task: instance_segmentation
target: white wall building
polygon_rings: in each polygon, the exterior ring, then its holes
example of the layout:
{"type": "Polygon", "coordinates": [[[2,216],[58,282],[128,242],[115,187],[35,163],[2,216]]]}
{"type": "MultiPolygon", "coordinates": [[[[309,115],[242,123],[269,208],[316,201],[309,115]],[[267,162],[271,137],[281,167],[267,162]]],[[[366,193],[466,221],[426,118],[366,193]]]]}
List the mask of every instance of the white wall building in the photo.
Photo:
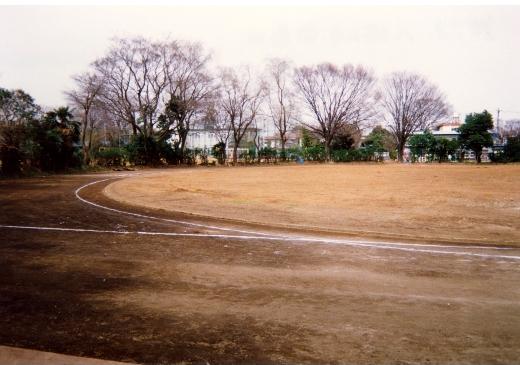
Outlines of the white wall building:
{"type": "Polygon", "coordinates": [[[217,136],[214,131],[209,130],[205,129],[193,129],[189,131],[186,142],[186,147],[192,149],[198,148],[202,149],[207,148],[205,149],[210,149],[219,142],[217,136]]]}

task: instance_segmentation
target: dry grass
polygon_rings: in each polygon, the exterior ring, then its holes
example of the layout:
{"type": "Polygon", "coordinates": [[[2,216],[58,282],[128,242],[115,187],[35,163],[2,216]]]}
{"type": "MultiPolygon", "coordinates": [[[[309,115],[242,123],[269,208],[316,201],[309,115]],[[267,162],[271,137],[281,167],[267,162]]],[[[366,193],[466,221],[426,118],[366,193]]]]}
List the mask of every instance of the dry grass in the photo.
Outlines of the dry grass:
{"type": "Polygon", "coordinates": [[[421,238],[436,240],[506,244],[520,244],[520,165],[453,165],[348,164],[340,165],[271,166],[267,167],[178,169],[122,180],[108,186],[105,192],[110,197],[129,204],[272,225],[300,226],[377,236],[421,238]]]}

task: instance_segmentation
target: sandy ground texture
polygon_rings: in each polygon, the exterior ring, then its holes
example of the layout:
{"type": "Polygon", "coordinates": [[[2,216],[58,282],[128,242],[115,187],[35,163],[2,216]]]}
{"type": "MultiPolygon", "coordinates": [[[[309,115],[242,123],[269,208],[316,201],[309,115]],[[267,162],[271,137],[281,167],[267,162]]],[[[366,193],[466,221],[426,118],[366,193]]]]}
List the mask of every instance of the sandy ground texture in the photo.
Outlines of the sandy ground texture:
{"type": "Polygon", "coordinates": [[[396,164],[339,164],[333,165],[274,166],[264,167],[180,169],[122,180],[108,186],[104,191],[110,198],[133,205],[270,225],[329,230],[364,236],[437,241],[507,245],[520,245],[520,165],[466,165],[430,164],[426,165],[396,164]]]}
{"type": "MultiPolygon", "coordinates": [[[[189,216],[129,206],[109,200],[101,192],[112,180],[86,186],[79,195],[97,207],[79,200],[73,192],[80,186],[113,176],[63,176],[0,181],[0,344],[72,355],[151,364],[325,364],[519,364],[520,357],[520,249],[504,249],[407,245],[401,250],[387,249],[383,246],[366,246],[256,238],[239,239],[214,235],[222,230],[176,223],[171,220],[188,220],[189,216]],[[120,213],[128,211],[170,220],[165,221],[120,213]],[[144,232],[177,234],[177,236],[148,235],[144,232]],[[42,230],[37,227],[48,227],[56,230],[42,230]]],[[[191,218],[191,223],[216,225],[215,221],[191,218]]],[[[226,224],[227,229],[251,228],[226,224]]],[[[174,173],[200,173],[196,169],[174,173]]]]}
{"type": "Polygon", "coordinates": [[[27,349],[4,346],[0,346],[0,364],[7,365],[122,365],[126,363],[80,357],[78,357],[67,355],[63,355],[54,353],[31,350],[27,349]]]}

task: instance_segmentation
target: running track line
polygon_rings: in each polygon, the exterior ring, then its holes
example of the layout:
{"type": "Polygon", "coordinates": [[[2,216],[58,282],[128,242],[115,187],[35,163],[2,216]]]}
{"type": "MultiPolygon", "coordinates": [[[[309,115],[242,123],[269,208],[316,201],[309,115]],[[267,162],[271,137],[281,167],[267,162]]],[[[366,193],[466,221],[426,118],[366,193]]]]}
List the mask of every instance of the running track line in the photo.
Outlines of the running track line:
{"type": "Polygon", "coordinates": [[[293,238],[283,237],[247,236],[238,235],[216,234],[188,233],[162,232],[130,231],[99,230],[95,229],[68,228],[58,227],[18,226],[14,225],[0,225],[0,228],[20,229],[44,231],[78,232],[85,233],[103,233],[127,235],[140,235],[163,236],[188,237],[220,238],[242,240],[264,240],[275,241],[298,242],[335,243],[349,246],[358,247],[415,252],[434,254],[454,255],[463,256],[468,256],[484,258],[503,259],[520,260],[520,256],[496,255],[484,254],[465,252],[432,250],[402,247],[398,246],[392,246],[388,244],[378,244],[354,242],[343,240],[331,240],[297,237],[293,238]]]}
{"type": "Polygon", "coordinates": [[[195,223],[191,222],[157,217],[115,209],[92,202],[82,198],[79,194],[80,191],[89,186],[106,181],[115,179],[117,178],[109,178],[92,182],[81,186],[75,190],[75,194],[76,198],[87,204],[100,208],[108,210],[115,212],[134,216],[142,218],[165,221],[167,222],[187,225],[209,229],[214,229],[224,231],[239,232],[237,233],[251,234],[265,236],[273,236],[266,233],[243,230],[215,226],[195,223]]]}
{"type": "Polygon", "coordinates": [[[136,213],[121,210],[101,205],[80,197],[79,192],[85,188],[92,185],[130,175],[121,175],[115,178],[110,178],[94,181],[81,186],[75,190],[75,196],[84,203],[103,209],[115,212],[143,218],[193,226],[210,229],[247,234],[248,235],[259,235],[270,239],[287,240],[302,240],[316,242],[346,244],[360,244],[385,245],[411,247],[409,246],[420,247],[459,248],[473,249],[494,250],[509,250],[514,249],[509,247],[495,247],[473,246],[466,246],[431,244],[405,243],[381,241],[357,240],[334,239],[318,238],[310,236],[298,236],[274,234],[256,231],[243,230],[232,228],[228,228],[178,220],[163,218],[136,213]]]}

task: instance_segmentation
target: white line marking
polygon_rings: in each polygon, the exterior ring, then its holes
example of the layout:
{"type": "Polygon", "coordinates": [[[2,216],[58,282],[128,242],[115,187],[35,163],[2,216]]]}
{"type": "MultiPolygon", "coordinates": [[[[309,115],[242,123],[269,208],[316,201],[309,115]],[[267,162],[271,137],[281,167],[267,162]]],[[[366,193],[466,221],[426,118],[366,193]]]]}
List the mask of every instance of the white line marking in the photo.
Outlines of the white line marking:
{"type": "Polygon", "coordinates": [[[83,189],[92,185],[121,177],[129,175],[119,175],[118,177],[99,180],[81,186],[75,190],[75,196],[80,200],[85,203],[102,209],[143,218],[193,226],[203,228],[248,234],[249,235],[256,235],[278,239],[299,240],[330,243],[336,243],[341,244],[345,243],[352,244],[362,244],[385,245],[409,247],[434,247],[445,248],[468,249],[497,250],[510,250],[514,248],[506,247],[464,246],[433,244],[405,243],[382,241],[358,240],[332,239],[318,238],[311,236],[305,236],[283,235],[272,233],[268,233],[257,231],[243,230],[232,228],[228,228],[203,224],[171,219],[163,218],[130,212],[108,207],[92,202],[81,197],[78,193],[83,189]]]}
{"type": "Polygon", "coordinates": [[[474,253],[466,252],[431,250],[411,248],[396,246],[354,242],[338,240],[333,240],[306,238],[302,237],[298,238],[274,237],[233,235],[220,234],[185,233],[167,232],[126,231],[103,230],[74,228],[54,227],[25,226],[8,225],[0,225],[0,228],[21,229],[47,231],[75,232],[90,233],[103,233],[127,235],[140,235],[163,236],[192,237],[219,238],[242,240],[265,240],[272,241],[297,242],[331,243],[355,247],[359,247],[380,249],[437,254],[468,256],[485,258],[502,259],[520,260],[520,256],[497,255],[474,253]]]}
{"type": "Polygon", "coordinates": [[[264,236],[273,236],[270,234],[259,232],[243,230],[221,227],[190,222],[178,220],[162,218],[158,217],[150,216],[142,214],[130,212],[108,207],[89,201],[83,198],[78,193],[83,189],[89,186],[106,181],[116,179],[114,178],[109,178],[92,182],[84,185],[75,190],[75,195],[78,199],[87,204],[100,208],[108,210],[115,212],[134,216],[142,218],[165,221],[167,222],[187,225],[209,229],[213,229],[225,231],[229,231],[248,234],[252,234],[264,236]]]}

